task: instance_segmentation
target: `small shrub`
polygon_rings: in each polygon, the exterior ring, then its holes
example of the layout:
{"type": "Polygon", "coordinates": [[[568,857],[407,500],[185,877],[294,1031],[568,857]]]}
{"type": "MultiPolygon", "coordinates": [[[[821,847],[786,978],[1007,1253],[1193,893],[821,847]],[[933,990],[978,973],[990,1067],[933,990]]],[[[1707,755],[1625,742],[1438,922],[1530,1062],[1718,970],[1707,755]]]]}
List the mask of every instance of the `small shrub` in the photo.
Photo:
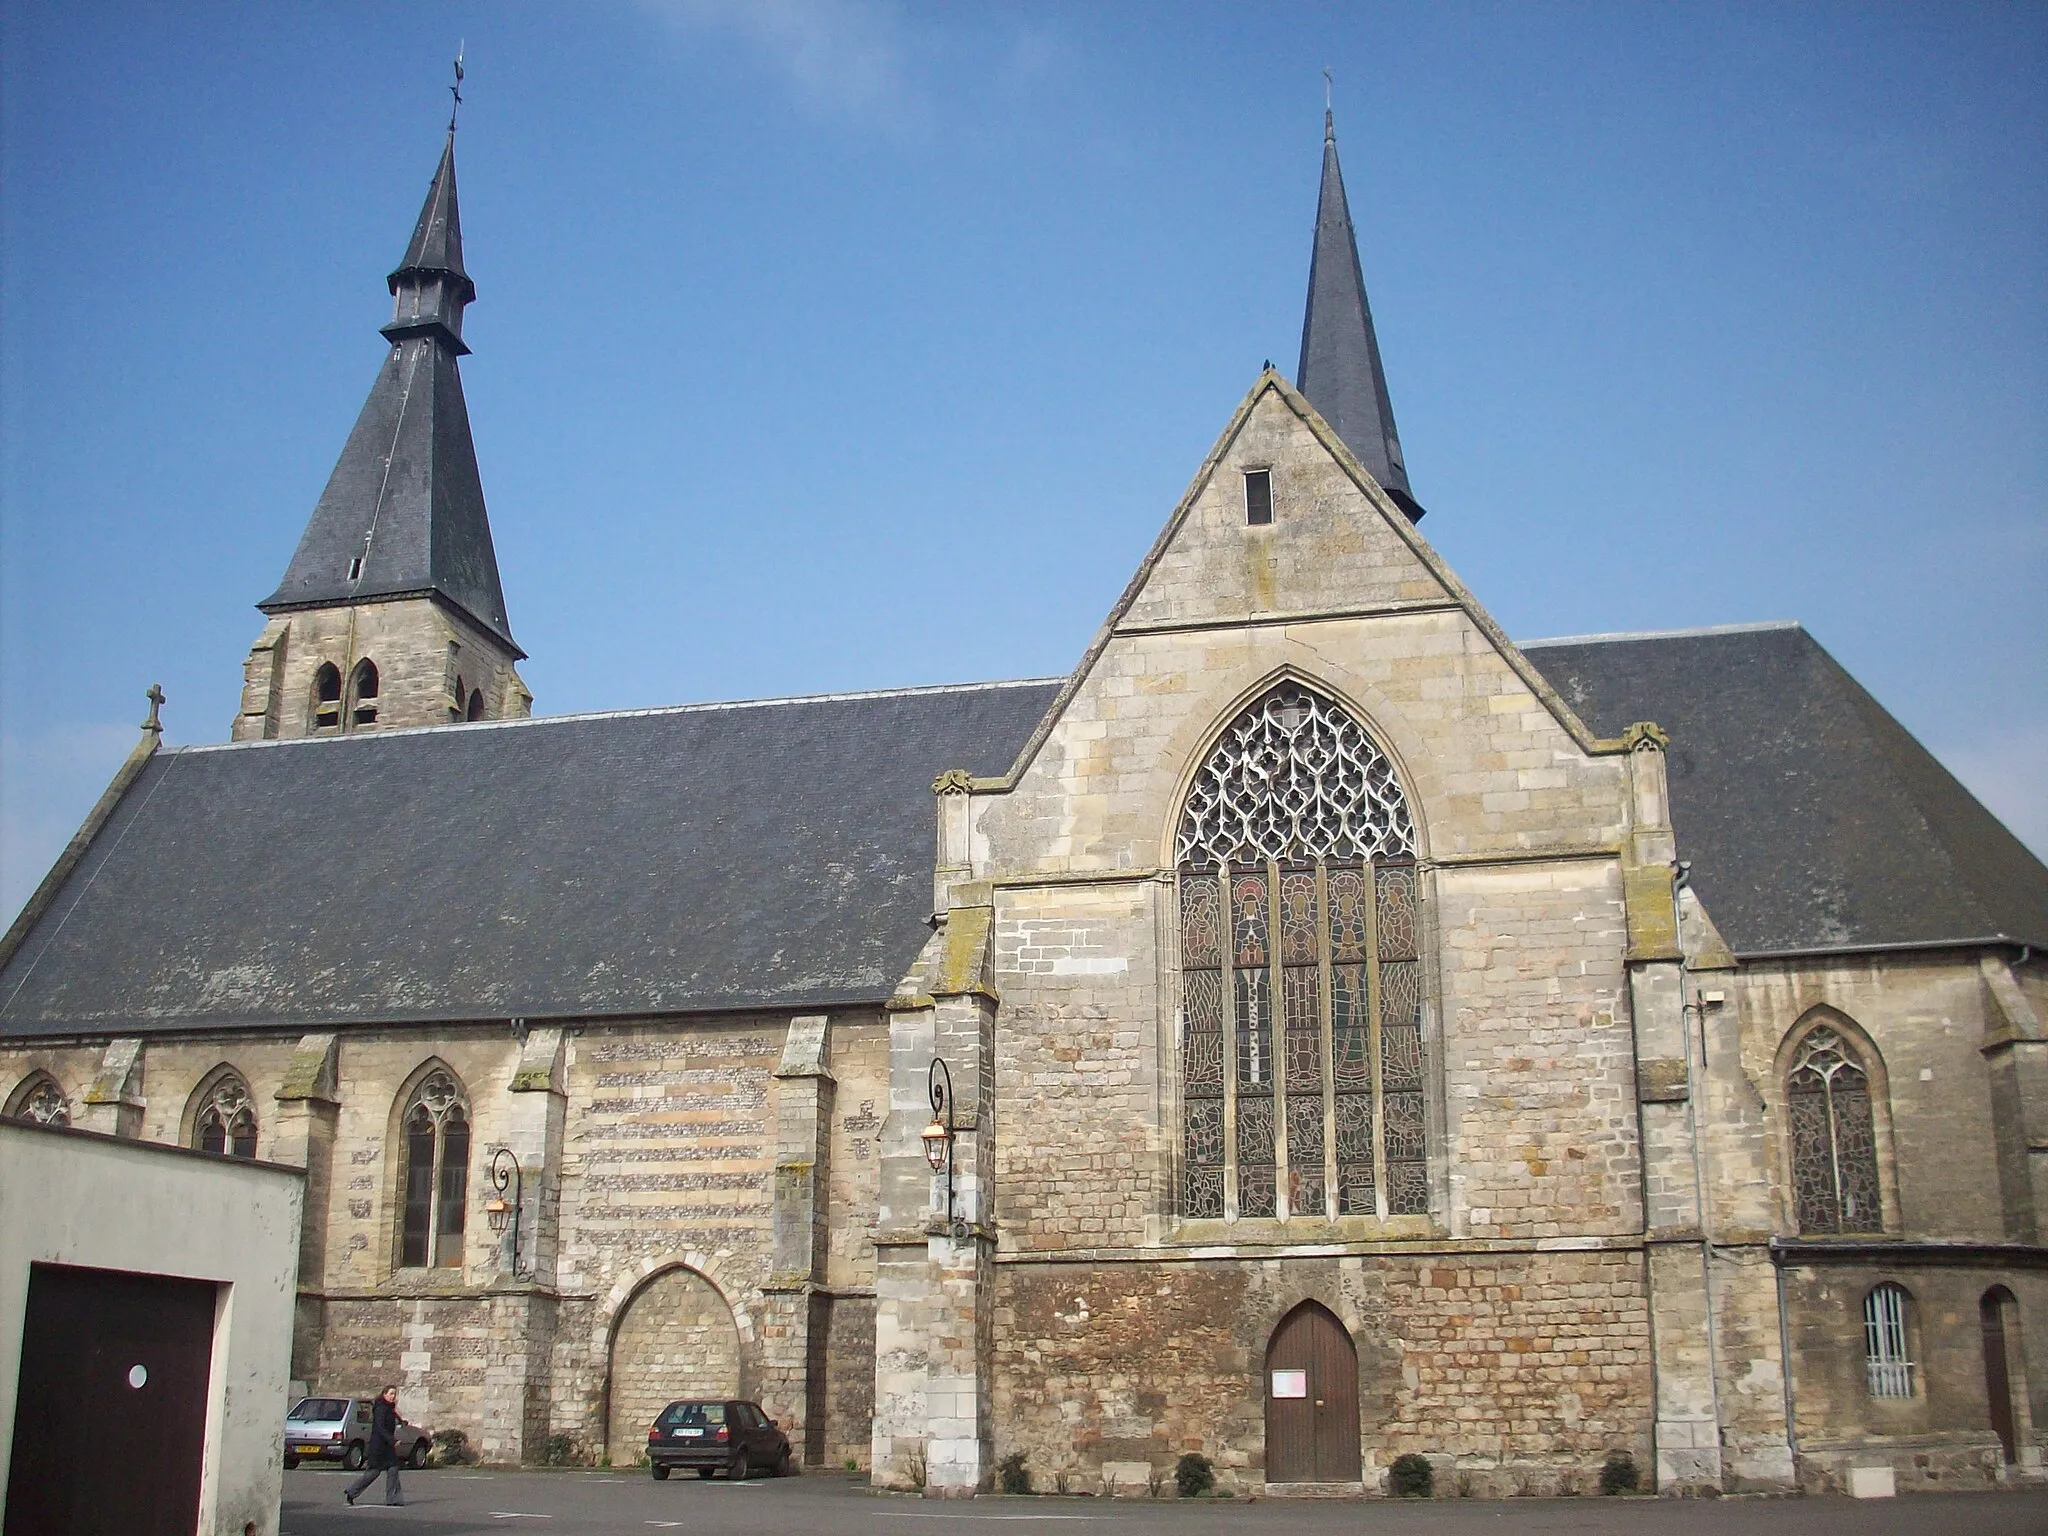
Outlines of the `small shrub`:
{"type": "Polygon", "coordinates": [[[1148,1466],[1146,1476],[1146,1484],[1150,1498],[1157,1499],[1161,1496],[1164,1484],[1168,1475],[1164,1468],[1148,1466]]]}
{"type": "Polygon", "coordinates": [[[1179,1457],[1174,1470],[1174,1480],[1178,1496],[1185,1498],[1201,1497],[1214,1487],[1214,1471],[1209,1459],[1197,1452],[1190,1452],[1179,1457]]]}
{"type": "Polygon", "coordinates": [[[1457,1475],[1455,1481],[1455,1493],[1458,1498],[1465,1499],[1473,1497],[1475,1490],[1475,1479],[1470,1471],[1460,1471],[1457,1475]]]}
{"type": "Polygon", "coordinates": [[[1600,1492],[1605,1496],[1636,1492],[1640,1484],[1640,1474],[1631,1454],[1625,1450],[1616,1450],[1609,1453],[1601,1469],[1599,1481],[1600,1492]]]}
{"type": "Polygon", "coordinates": [[[844,1461],[844,1470],[850,1473],[857,1473],[859,1469],[858,1457],[854,1456],[847,1456],[844,1461]]]}
{"type": "Polygon", "coordinates": [[[905,1458],[906,1473],[911,1484],[916,1490],[922,1491],[927,1487],[928,1469],[926,1458],[920,1454],[913,1454],[905,1458]]]}
{"type": "Polygon", "coordinates": [[[1055,1489],[1056,1493],[1063,1496],[1069,1493],[1070,1473],[1067,1468],[1062,1467],[1055,1470],[1053,1474],[1055,1489]]]}
{"type": "Polygon", "coordinates": [[[1433,1491],[1434,1469],[1426,1457],[1416,1453],[1406,1453],[1393,1461],[1389,1475],[1389,1489],[1394,1496],[1406,1498],[1430,1498],[1433,1491]]]}
{"type": "Polygon", "coordinates": [[[477,1454],[470,1446],[465,1433],[458,1429],[445,1429],[434,1432],[432,1438],[431,1463],[442,1466],[474,1464],[479,1458],[477,1454]]]}
{"type": "Polygon", "coordinates": [[[1031,1476],[1025,1452],[1014,1452],[1000,1461],[997,1468],[1001,1491],[1006,1494],[1017,1495],[1027,1495],[1033,1492],[1031,1476]]]}
{"type": "Polygon", "coordinates": [[[580,1449],[574,1437],[565,1433],[556,1433],[548,1436],[542,1441],[537,1451],[537,1460],[540,1465],[554,1467],[580,1465],[582,1461],[580,1449]]]}
{"type": "Polygon", "coordinates": [[[1579,1476],[1575,1471],[1566,1470],[1558,1475],[1556,1492],[1559,1497],[1577,1497],[1580,1491],[1579,1476]]]}
{"type": "Polygon", "coordinates": [[[1514,1497],[1536,1497],[1537,1489],[1535,1477],[1527,1471],[1519,1471],[1513,1474],[1512,1482],[1514,1497]]]}

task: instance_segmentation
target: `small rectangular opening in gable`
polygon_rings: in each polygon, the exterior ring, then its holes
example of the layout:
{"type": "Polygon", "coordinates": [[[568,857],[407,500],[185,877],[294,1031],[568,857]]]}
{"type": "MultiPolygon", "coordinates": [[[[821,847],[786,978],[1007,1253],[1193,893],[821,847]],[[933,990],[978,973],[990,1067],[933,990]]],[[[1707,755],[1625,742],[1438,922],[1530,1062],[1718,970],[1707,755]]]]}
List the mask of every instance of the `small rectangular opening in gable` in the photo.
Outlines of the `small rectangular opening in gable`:
{"type": "Polygon", "coordinates": [[[1273,507],[1270,469],[1244,471],[1245,503],[1246,525],[1270,525],[1273,521],[1273,507]]]}
{"type": "Polygon", "coordinates": [[[348,580],[353,581],[360,579],[364,562],[362,557],[355,557],[350,560],[348,570],[348,580]]]}

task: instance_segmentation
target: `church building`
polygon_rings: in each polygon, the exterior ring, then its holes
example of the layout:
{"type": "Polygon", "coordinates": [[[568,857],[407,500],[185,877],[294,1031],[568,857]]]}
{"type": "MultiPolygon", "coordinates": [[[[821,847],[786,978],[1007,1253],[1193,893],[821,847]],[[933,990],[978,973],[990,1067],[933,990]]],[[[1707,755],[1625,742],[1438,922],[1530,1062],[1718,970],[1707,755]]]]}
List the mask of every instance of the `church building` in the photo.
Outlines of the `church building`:
{"type": "Polygon", "coordinates": [[[306,1169],[292,1377],[334,1395],[399,1383],[407,1414],[514,1463],[567,1436],[583,1458],[631,1468],[669,1399],[727,1393],[762,1403],[810,1466],[859,1465],[881,1486],[972,1495],[1020,1452],[1040,1486],[1146,1493],[1193,1451],[1235,1492],[1382,1491],[1397,1456],[1430,1457],[1439,1493],[1587,1492],[1617,1450],[1665,1492],[1835,1488],[1886,1467],[1903,1489],[2040,1479],[2048,1401],[2048,870],[1796,624],[1513,642],[1433,549],[1402,452],[1328,122],[1299,368],[1255,377],[1115,606],[1065,677],[543,717],[521,679],[461,388],[465,270],[451,133],[400,266],[377,380],[263,616],[228,743],[162,749],[158,716],[0,944],[0,1107],[8,1114],[306,1169]]]}

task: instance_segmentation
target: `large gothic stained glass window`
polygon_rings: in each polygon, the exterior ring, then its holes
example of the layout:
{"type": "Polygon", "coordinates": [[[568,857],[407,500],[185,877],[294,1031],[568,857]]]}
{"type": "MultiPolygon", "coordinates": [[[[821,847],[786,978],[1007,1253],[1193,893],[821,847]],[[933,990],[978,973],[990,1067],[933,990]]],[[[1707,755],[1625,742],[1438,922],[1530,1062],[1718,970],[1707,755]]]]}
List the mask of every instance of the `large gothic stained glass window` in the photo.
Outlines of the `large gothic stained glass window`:
{"type": "Polygon", "coordinates": [[[1865,1065],[1839,1031],[1824,1025],[1813,1029],[1801,1042],[1786,1083],[1797,1226],[1802,1233],[1875,1232],[1883,1230],[1871,1089],[1865,1065]]]}
{"type": "Polygon", "coordinates": [[[1302,685],[1285,682],[1247,709],[1223,733],[1189,792],[1177,833],[1182,978],[1183,1214],[1192,1217],[1316,1217],[1427,1214],[1429,1198],[1424,1130],[1423,993],[1412,819],[1391,764],[1357,722],[1330,700],[1302,685]]]}

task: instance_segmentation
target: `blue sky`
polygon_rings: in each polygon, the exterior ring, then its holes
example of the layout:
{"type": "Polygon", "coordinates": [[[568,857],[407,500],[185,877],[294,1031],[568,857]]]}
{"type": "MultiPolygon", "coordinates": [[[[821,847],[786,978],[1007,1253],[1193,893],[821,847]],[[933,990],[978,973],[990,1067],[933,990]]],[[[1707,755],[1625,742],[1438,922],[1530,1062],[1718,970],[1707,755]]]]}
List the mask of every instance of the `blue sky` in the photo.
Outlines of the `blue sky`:
{"type": "Polygon", "coordinates": [[[248,644],[383,354],[384,275],[399,258],[437,155],[453,49],[468,48],[459,160],[468,265],[477,283],[465,380],[523,670],[543,713],[1063,672],[1071,666],[1265,358],[1294,370],[1329,66],[1361,252],[1425,533],[1517,638],[1797,618],[2040,852],[2048,849],[2048,15],[2043,5],[842,5],[803,0],[217,6],[3,0],[0,31],[0,913],[18,907],[133,742],[148,684],[163,683],[172,743],[225,739],[248,644]]]}

